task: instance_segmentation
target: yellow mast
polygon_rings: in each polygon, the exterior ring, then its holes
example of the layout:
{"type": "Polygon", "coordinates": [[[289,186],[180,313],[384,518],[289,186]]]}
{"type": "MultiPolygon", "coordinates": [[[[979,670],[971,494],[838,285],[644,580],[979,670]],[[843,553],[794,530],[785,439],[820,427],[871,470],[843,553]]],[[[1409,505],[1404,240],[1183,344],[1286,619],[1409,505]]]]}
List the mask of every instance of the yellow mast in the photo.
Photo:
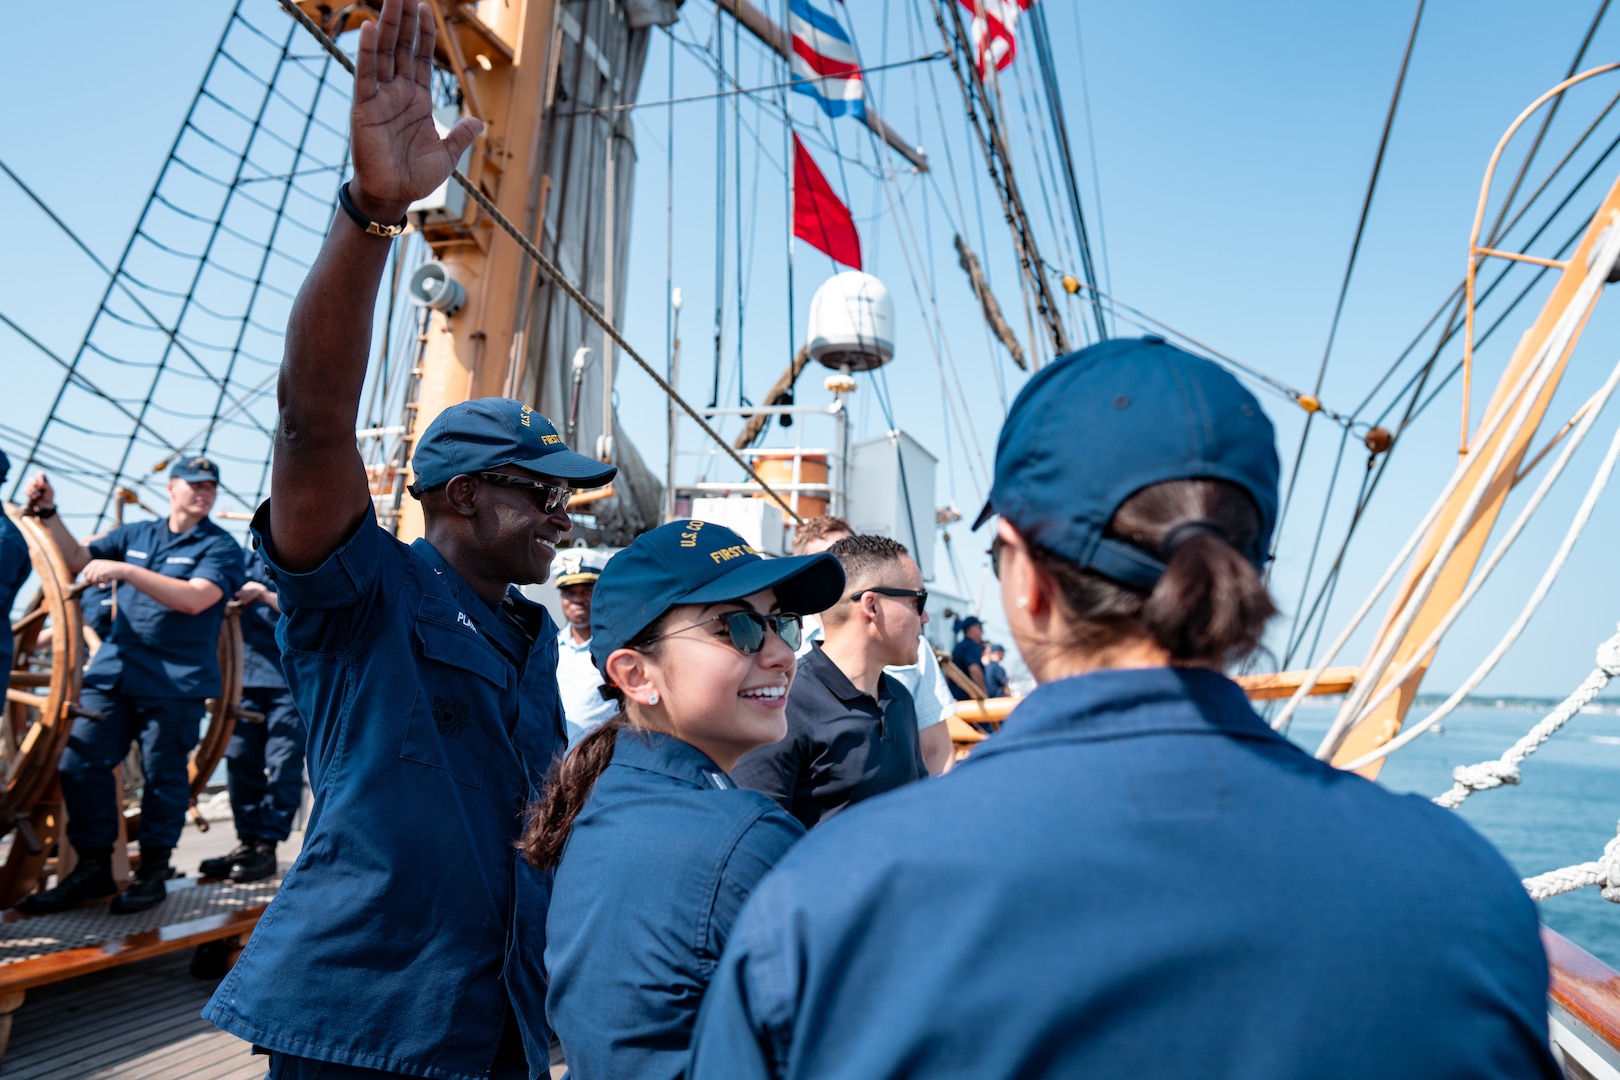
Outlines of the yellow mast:
{"type": "MultiPolygon", "coordinates": [[[[1575,83],[1617,67],[1611,64],[1576,76],[1553,88],[1526,109],[1502,137],[1487,169],[1471,238],[1466,294],[1467,314],[1464,365],[1463,449],[1469,461],[1466,473],[1428,529],[1368,655],[1375,656],[1387,649],[1391,632],[1403,619],[1418,587],[1494,460],[1485,493],[1460,539],[1442,563],[1432,587],[1402,633],[1374,691],[1375,695],[1413,659],[1465,590],[1507,496],[1519,480],[1524,459],[1591,311],[1581,311],[1574,333],[1556,360],[1551,375],[1537,390],[1533,379],[1520,388],[1522,376],[1573,302],[1589,274],[1588,261],[1601,232],[1620,218],[1620,177],[1610,188],[1575,251],[1562,263],[1480,247],[1480,229],[1492,176],[1505,144],[1532,113],[1575,83]],[[1476,271],[1486,257],[1501,257],[1556,267],[1560,276],[1533,326],[1521,338],[1490,399],[1478,431],[1490,431],[1489,437],[1468,446],[1468,387],[1471,374],[1474,284],[1476,271]],[[1492,421],[1520,409],[1526,393],[1532,394],[1524,424],[1514,434],[1507,423],[1491,429],[1492,421]],[[1509,443],[1498,461],[1496,453],[1506,439],[1509,443]]],[[[1335,764],[1346,764],[1387,743],[1396,736],[1433,658],[1432,648],[1405,678],[1399,689],[1350,730],[1331,758],[1335,764]]],[[[1375,778],[1383,765],[1380,759],[1357,770],[1364,776],[1375,778]]]]}
{"type": "MultiPolygon", "coordinates": [[[[438,28],[437,60],[459,80],[465,111],[485,121],[486,134],[474,144],[464,171],[508,218],[535,239],[544,196],[538,182],[543,118],[558,29],[556,0],[483,0],[477,4],[448,0],[428,0],[438,28]]],[[[406,438],[409,446],[443,409],[469,398],[513,392],[509,370],[523,302],[530,289],[535,269],[516,243],[493,226],[469,198],[459,219],[425,222],[420,231],[435,256],[467,292],[465,305],[454,314],[432,311],[421,357],[417,398],[408,418],[406,438]]],[[[331,18],[331,5],[323,0],[300,0],[299,6],[332,36],[357,27],[361,20],[376,19],[376,12],[356,5],[331,18]]],[[[420,505],[408,497],[402,504],[397,534],[406,541],[421,535],[420,505]]]]}

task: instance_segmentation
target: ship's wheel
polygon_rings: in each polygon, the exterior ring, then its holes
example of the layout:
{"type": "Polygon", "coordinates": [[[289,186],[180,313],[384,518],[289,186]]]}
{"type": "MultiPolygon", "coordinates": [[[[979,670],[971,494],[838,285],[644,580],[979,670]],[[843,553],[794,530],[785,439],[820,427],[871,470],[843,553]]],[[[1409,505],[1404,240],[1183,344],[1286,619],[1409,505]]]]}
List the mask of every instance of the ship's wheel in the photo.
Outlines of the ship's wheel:
{"type": "Polygon", "coordinates": [[[31,891],[43,871],[52,842],[57,839],[62,822],[60,786],[57,781],[57,763],[74,719],[81,714],[79,703],[85,652],[82,618],[72,577],[54,544],[35,518],[23,517],[10,505],[4,508],[25,539],[40,587],[24,616],[12,626],[14,652],[0,728],[0,830],[14,833],[0,869],[0,907],[10,907],[31,891]]]}
{"type": "MultiPolygon", "coordinates": [[[[9,845],[0,848],[0,908],[9,908],[33,890],[48,869],[53,847],[65,848],[63,808],[57,774],[59,760],[75,718],[99,719],[80,705],[84,665],[101,642],[84,624],[78,598],[80,591],[53,541],[36,520],[4,506],[26,541],[39,588],[21,618],[11,626],[14,648],[4,710],[0,710],[0,834],[12,833],[9,845]]],[[[188,767],[192,808],[224,755],[236,721],[246,717],[241,710],[243,647],[237,606],[229,603],[217,647],[224,692],[208,701],[208,721],[188,767]]],[[[132,838],[139,830],[138,796],[133,810],[125,813],[125,832],[132,838]]],[[[201,827],[207,827],[193,809],[201,827]]]]}

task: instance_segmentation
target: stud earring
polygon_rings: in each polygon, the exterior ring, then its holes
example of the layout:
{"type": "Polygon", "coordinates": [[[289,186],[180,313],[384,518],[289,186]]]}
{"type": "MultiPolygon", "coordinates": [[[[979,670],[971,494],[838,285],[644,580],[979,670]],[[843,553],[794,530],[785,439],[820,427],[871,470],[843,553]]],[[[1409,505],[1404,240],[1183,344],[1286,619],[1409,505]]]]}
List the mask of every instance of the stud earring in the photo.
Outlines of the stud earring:
{"type": "Polygon", "coordinates": [[[1028,598],[1022,596],[1016,599],[1016,606],[1020,609],[1026,608],[1028,604],[1028,598]]]}
{"type": "Polygon", "coordinates": [[[648,704],[651,706],[656,706],[659,702],[659,696],[656,692],[652,692],[649,698],[648,704]]]}

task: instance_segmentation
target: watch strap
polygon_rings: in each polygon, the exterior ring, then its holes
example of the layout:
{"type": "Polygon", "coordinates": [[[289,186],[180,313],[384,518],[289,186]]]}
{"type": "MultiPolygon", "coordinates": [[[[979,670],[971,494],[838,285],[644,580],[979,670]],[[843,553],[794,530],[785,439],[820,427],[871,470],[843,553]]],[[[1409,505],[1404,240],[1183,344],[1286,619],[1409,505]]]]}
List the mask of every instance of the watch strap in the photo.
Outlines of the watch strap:
{"type": "Polygon", "coordinates": [[[385,224],[374,221],[360,212],[352,200],[346,179],[340,186],[338,193],[338,203],[341,208],[359,228],[368,234],[391,239],[401,235],[405,230],[409,218],[402,218],[397,224],[385,224]]]}

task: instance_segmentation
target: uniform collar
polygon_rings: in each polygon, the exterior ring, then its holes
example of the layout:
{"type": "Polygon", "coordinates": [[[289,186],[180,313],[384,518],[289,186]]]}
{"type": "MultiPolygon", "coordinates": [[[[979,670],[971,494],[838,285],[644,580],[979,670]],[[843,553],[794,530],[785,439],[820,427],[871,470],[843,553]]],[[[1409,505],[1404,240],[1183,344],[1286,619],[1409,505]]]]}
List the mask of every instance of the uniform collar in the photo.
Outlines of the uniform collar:
{"type": "Polygon", "coordinates": [[[847,705],[864,700],[881,703],[892,695],[887,684],[888,675],[880,675],[877,695],[871,695],[857,688],[843,671],[824,653],[822,642],[817,641],[809,653],[800,660],[800,667],[805,668],[836,697],[847,705]]]}
{"type": "Polygon", "coordinates": [[[571,625],[564,623],[558,635],[558,640],[561,647],[577,653],[589,651],[590,637],[582,643],[575,643],[571,625]]]}
{"type": "Polygon", "coordinates": [[[1289,744],[1258,717],[1239,686],[1218,672],[1200,668],[1164,667],[1097,671],[1041,685],[1020,703],[995,737],[970,756],[968,761],[1028,742],[1055,737],[1092,741],[1167,733],[1216,734],[1289,744]]]}
{"type": "Polygon", "coordinates": [[[615,741],[613,764],[659,773],[698,788],[724,790],[736,787],[728,775],[703,752],[674,736],[661,732],[624,728],[619,731],[615,741]]]}

